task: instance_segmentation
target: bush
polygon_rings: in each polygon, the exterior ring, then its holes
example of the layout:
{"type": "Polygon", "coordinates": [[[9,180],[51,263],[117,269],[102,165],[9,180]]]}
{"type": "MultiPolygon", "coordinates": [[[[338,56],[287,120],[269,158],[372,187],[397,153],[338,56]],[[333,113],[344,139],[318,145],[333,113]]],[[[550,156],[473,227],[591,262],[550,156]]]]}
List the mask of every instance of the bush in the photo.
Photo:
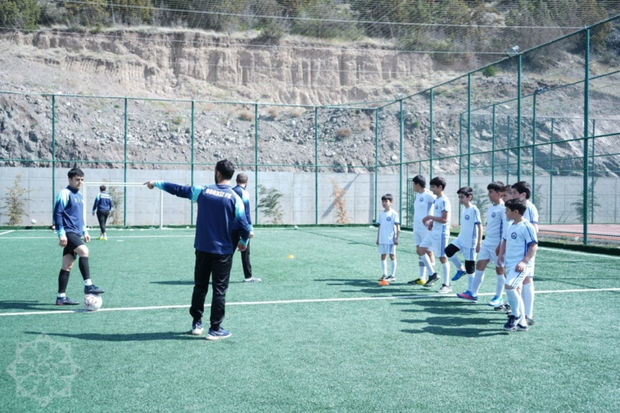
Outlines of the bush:
{"type": "Polygon", "coordinates": [[[497,69],[492,65],[485,67],[482,72],[482,75],[487,78],[496,76],[497,74],[497,69]]]}
{"type": "Polygon", "coordinates": [[[336,136],[341,139],[347,138],[351,136],[352,134],[352,132],[350,128],[340,128],[336,130],[336,136]]]}
{"type": "Polygon", "coordinates": [[[27,30],[33,30],[37,29],[37,22],[39,21],[41,14],[41,9],[36,0],[4,0],[0,2],[0,27],[7,28],[13,28],[27,30]]]}
{"type": "Polygon", "coordinates": [[[252,112],[248,111],[243,111],[238,114],[238,118],[241,120],[248,121],[253,121],[254,119],[254,115],[252,112]]]}
{"type": "Polygon", "coordinates": [[[29,191],[21,186],[21,175],[17,175],[11,187],[6,188],[7,192],[4,209],[6,209],[9,217],[8,224],[10,226],[16,226],[21,224],[22,218],[26,213],[26,201],[24,197],[29,191]]]}

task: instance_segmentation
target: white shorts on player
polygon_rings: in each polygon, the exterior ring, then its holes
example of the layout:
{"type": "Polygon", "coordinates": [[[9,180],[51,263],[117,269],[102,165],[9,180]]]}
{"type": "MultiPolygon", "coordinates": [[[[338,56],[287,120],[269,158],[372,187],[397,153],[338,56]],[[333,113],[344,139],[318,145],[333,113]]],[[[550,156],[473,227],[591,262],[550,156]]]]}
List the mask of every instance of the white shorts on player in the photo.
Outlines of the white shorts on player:
{"type": "Polygon", "coordinates": [[[413,231],[414,243],[417,246],[421,246],[422,243],[426,237],[430,235],[431,231],[429,231],[427,227],[423,226],[419,227],[415,226],[413,231]]]}
{"type": "MultiPolygon", "coordinates": [[[[458,248],[461,253],[466,261],[475,261],[476,257],[475,248],[466,247],[462,241],[458,238],[451,242],[451,244],[458,248]]],[[[468,242],[469,245],[471,245],[471,242],[468,242]]]]}
{"type": "Polygon", "coordinates": [[[432,232],[429,231],[427,235],[423,240],[419,246],[423,248],[427,249],[433,252],[436,257],[445,257],[445,248],[448,243],[449,234],[432,232]]]}
{"type": "Polygon", "coordinates": [[[520,287],[526,277],[532,276],[533,272],[533,266],[528,266],[521,272],[517,272],[514,267],[506,269],[506,285],[510,286],[512,289],[516,289],[520,287]]]}
{"type": "Polygon", "coordinates": [[[378,246],[378,250],[379,254],[394,255],[396,250],[396,248],[395,244],[379,244],[378,246]]]}
{"type": "Polygon", "coordinates": [[[482,242],[481,249],[478,255],[478,261],[488,260],[493,263],[497,267],[498,265],[498,257],[496,253],[497,245],[492,245],[489,243],[482,242]]]}

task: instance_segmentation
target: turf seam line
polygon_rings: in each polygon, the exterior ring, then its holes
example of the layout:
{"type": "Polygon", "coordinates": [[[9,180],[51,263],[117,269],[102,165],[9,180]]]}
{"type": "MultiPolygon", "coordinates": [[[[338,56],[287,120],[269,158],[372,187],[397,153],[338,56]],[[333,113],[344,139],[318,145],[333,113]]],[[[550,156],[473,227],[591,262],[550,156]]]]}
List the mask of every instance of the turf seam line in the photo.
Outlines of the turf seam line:
{"type": "MultiPolygon", "coordinates": [[[[403,295],[360,297],[326,298],[308,299],[278,300],[260,301],[236,302],[227,303],[227,306],[262,305],[318,303],[329,302],[364,301],[395,300],[427,298],[455,298],[452,294],[448,295],[438,294],[421,294],[416,295],[403,295]]],[[[102,308],[98,312],[127,311],[154,310],[190,308],[190,305],[166,305],[164,306],[126,307],[102,308]]],[[[88,312],[83,309],[77,309],[75,310],[55,310],[9,313],[0,313],[0,317],[13,316],[38,315],[61,314],[79,313],[88,312]]],[[[537,290],[536,294],[553,294],[572,293],[599,292],[620,291],[620,288],[613,288],[581,289],[555,290],[537,290]]],[[[495,293],[483,293],[478,296],[491,296],[495,293]]],[[[204,308],[211,307],[207,303],[204,308]]]]}

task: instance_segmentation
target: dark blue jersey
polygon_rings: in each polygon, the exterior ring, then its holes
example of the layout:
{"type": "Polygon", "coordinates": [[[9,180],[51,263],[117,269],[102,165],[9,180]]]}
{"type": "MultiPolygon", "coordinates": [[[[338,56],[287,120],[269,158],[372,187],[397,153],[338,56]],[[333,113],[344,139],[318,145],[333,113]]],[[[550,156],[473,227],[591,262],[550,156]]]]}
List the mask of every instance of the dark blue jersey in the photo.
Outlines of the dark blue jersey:
{"type": "Polygon", "coordinates": [[[238,185],[232,188],[237,194],[238,194],[242,201],[244,206],[246,219],[250,227],[250,231],[253,231],[251,218],[250,199],[249,193],[242,185],[238,185]]]}
{"type": "Polygon", "coordinates": [[[69,232],[77,234],[81,236],[86,230],[84,219],[84,203],[82,195],[78,189],[68,186],[59,192],[57,196],[54,208],[54,224],[59,237],[69,232]]]}
{"type": "Polygon", "coordinates": [[[109,212],[112,207],[112,200],[109,194],[105,192],[100,192],[95,199],[92,210],[92,213],[94,213],[98,210],[102,212],[109,212]]]}
{"type": "Polygon", "coordinates": [[[232,254],[236,246],[232,246],[232,238],[231,234],[233,227],[238,228],[241,236],[241,241],[245,246],[249,237],[250,227],[246,219],[245,210],[242,200],[232,189],[230,185],[223,185],[219,184],[200,187],[194,186],[183,186],[161,181],[153,181],[154,186],[176,196],[190,199],[198,204],[195,241],[194,245],[195,249],[203,252],[215,254],[232,254]]]}

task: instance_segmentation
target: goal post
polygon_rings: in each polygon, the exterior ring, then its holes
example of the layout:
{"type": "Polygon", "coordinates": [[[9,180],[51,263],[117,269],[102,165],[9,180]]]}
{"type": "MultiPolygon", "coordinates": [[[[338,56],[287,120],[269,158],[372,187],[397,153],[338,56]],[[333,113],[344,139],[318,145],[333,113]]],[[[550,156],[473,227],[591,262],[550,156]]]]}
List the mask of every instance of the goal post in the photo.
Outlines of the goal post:
{"type": "Polygon", "coordinates": [[[100,182],[84,182],[82,191],[85,204],[84,213],[84,221],[89,228],[98,226],[97,220],[89,220],[90,213],[96,197],[99,192],[100,185],[106,185],[106,191],[112,199],[112,212],[108,222],[112,225],[120,225],[124,227],[133,226],[158,226],[161,230],[164,226],[164,191],[151,191],[145,186],[143,182],[116,182],[102,181],[100,182]],[[160,208],[153,208],[154,202],[160,208]]]}

